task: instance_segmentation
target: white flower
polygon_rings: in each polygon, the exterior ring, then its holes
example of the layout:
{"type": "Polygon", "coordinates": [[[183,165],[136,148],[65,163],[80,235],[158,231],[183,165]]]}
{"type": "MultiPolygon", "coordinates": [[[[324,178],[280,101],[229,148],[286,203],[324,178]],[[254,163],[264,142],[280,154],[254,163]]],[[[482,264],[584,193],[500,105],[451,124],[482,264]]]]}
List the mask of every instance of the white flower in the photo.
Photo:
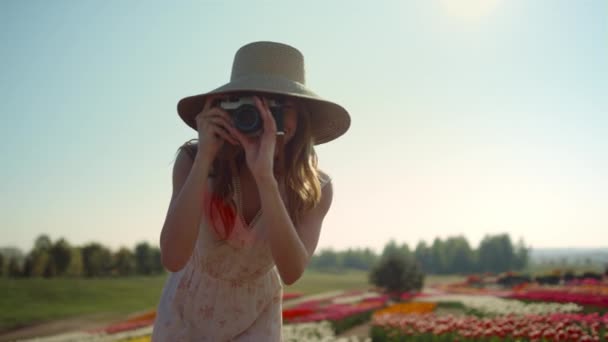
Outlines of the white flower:
{"type": "Polygon", "coordinates": [[[582,307],[576,304],[572,303],[563,304],[559,303],[526,303],[516,300],[498,298],[498,297],[478,295],[445,295],[441,296],[435,296],[427,297],[418,300],[440,302],[461,302],[466,307],[478,311],[483,314],[488,315],[506,315],[510,314],[519,315],[536,314],[565,313],[582,311],[582,307]]]}
{"type": "Polygon", "coordinates": [[[370,338],[362,339],[356,336],[336,338],[336,337],[329,321],[322,321],[320,322],[289,324],[283,326],[283,341],[290,342],[297,342],[301,341],[306,342],[371,342],[370,338]]]}

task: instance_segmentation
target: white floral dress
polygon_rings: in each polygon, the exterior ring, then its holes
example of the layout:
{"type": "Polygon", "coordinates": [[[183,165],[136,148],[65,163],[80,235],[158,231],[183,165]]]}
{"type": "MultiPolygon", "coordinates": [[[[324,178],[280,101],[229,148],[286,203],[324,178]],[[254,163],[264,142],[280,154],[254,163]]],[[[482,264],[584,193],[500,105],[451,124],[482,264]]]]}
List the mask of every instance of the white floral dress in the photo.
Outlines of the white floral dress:
{"type": "MultiPolygon", "coordinates": [[[[190,259],[184,268],[178,272],[170,274],[162,293],[158,308],[151,341],[157,342],[172,341],[178,342],[185,341],[281,341],[282,321],[282,284],[272,257],[264,226],[260,223],[261,209],[247,227],[243,218],[239,178],[234,176],[233,182],[237,212],[233,228],[228,239],[222,239],[221,235],[226,232],[215,232],[206,219],[202,219],[196,244],[190,259]]],[[[329,178],[321,184],[329,182],[329,178]]]]}

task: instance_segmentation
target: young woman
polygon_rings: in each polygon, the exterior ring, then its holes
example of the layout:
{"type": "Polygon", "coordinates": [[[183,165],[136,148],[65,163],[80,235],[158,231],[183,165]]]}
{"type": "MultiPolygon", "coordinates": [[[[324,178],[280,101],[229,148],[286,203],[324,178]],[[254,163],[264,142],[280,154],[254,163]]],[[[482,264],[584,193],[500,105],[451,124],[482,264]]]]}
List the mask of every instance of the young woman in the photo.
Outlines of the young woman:
{"type": "Polygon", "coordinates": [[[298,50],[288,45],[271,42],[255,42],[241,47],[235,55],[230,82],[210,92],[184,98],[178,102],[178,113],[183,121],[198,132],[198,140],[192,140],[179,147],[173,171],[173,193],[160,238],[163,265],[171,272],[162,293],[152,336],[152,341],[280,341],[282,324],[282,284],[292,284],[300,278],[316,248],[323,220],[331,205],[333,189],[329,176],[318,169],[314,145],[331,141],[345,133],[350,125],[350,115],[339,105],[321,98],[305,86],[304,57],[298,50]],[[255,131],[247,131],[245,126],[257,118],[260,124],[255,131]],[[229,105],[236,102],[248,107],[245,115],[229,105]]]}

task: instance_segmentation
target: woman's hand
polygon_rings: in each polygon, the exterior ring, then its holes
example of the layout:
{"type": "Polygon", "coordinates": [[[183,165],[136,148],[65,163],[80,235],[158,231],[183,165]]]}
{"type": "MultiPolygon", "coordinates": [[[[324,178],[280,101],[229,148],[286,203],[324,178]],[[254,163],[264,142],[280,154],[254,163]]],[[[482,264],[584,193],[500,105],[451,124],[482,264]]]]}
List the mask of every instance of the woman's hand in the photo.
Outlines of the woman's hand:
{"type": "Polygon", "coordinates": [[[214,96],[208,98],[202,111],[195,118],[197,126],[198,136],[198,152],[207,162],[212,162],[215,158],[219,150],[226,141],[234,145],[240,144],[235,137],[236,129],[234,128],[228,113],[218,106],[213,106],[218,97],[214,96]]]}
{"type": "Polygon", "coordinates": [[[257,96],[254,96],[255,104],[261,115],[263,122],[263,132],[261,136],[255,137],[249,137],[236,130],[234,135],[243,147],[245,151],[247,164],[256,181],[265,180],[275,176],[273,171],[277,128],[274,118],[273,118],[266,99],[262,100],[257,96]]]}

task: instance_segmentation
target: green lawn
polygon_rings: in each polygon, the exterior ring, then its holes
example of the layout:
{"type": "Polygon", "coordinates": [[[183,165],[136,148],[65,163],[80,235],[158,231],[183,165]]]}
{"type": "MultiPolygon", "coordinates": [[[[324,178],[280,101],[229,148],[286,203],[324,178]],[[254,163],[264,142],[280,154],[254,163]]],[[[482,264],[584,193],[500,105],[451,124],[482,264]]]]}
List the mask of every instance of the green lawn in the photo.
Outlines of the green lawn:
{"type": "Polygon", "coordinates": [[[166,276],[156,276],[154,277],[143,277],[104,279],[82,279],[78,278],[44,279],[12,279],[0,278],[0,309],[0,331],[35,323],[81,315],[96,314],[120,315],[155,308],[166,276]]]}
{"type": "Polygon", "coordinates": [[[368,273],[363,271],[348,271],[337,273],[326,273],[315,271],[307,270],[299,280],[294,284],[290,286],[285,286],[284,292],[300,292],[306,295],[320,293],[335,290],[347,290],[364,289],[370,287],[368,283],[368,273]]]}

